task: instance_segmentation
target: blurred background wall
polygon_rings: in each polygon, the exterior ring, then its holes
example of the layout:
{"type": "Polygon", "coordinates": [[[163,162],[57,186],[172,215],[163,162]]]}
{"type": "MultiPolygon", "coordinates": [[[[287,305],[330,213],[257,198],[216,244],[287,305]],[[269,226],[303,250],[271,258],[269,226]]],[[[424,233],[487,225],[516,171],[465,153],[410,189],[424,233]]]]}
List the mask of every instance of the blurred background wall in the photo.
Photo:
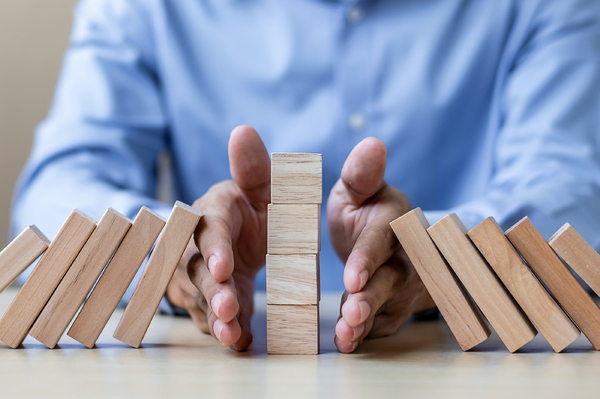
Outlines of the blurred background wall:
{"type": "Polygon", "coordinates": [[[29,154],[34,128],[45,116],[49,106],[64,50],[67,45],[75,0],[0,0],[0,250],[4,247],[8,239],[9,217],[11,198],[16,180],[29,154]]]}

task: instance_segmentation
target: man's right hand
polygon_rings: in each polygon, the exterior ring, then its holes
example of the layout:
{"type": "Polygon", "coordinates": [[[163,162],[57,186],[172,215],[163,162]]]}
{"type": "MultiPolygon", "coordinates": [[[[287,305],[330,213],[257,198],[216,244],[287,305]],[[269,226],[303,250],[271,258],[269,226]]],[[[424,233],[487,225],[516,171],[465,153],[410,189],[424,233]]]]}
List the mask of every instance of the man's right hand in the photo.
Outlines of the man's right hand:
{"type": "Polygon", "coordinates": [[[167,296],[172,304],[188,311],[199,329],[208,332],[225,345],[239,351],[244,350],[252,343],[250,321],[253,311],[254,279],[259,270],[264,266],[266,257],[267,205],[270,201],[270,160],[267,150],[255,130],[247,126],[239,126],[232,131],[228,148],[232,181],[226,181],[215,185],[192,205],[203,212],[203,217],[196,232],[194,241],[191,241],[167,289],[167,296]]]}

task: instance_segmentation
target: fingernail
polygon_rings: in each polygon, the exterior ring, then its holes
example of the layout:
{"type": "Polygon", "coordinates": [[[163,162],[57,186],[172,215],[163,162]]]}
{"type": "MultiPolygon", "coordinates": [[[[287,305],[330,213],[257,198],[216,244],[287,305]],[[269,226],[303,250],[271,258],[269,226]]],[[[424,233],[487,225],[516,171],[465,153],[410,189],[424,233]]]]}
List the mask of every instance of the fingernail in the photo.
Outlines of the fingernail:
{"type": "Polygon", "coordinates": [[[210,272],[214,275],[214,270],[219,261],[219,258],[215,255],[211,255],[208,262],[208,267],[210,272]]]}
{"type": "Polygon", "coordinates": [[[219,319],[217,319],[213,325],[213,330],[216,337],[219,341],[221,341],[220,336],[222,331],[224,327],[224,323],[219,319]]]}
{"type": "Polygon", "coordinates": [[[359,343],[360,342],[354,342],[352,346],[351,352],[353,352],[357,347],[359,343]]]}
{"type": "Polygon", "coordinates": [[[369,274],[368,270],[362,270],[359,275],[360,285],[359,290],[362,290],[366,284],[368,280],[369,276],[369,274]]]}
{"type": "Polygon", "coordinates": [[[365,323],[364,322],[369,316],[371,312],[371,308],[369,304],[365,301],[360,301],[358,305],[359,305],[360,312],[361,316],[361,323],[365,323]]]}
{"type": "Polygon", "coordinates": [[[214,313],[219,317],[218,311],[219,307],[223,300],[223,295],[220,293],[218,293],[214,295],[211,301],[211,307],[214,313]]]}
{"type": "Polygon", "coordinates": [[[358,339],[364,332],[365,328],[365,324],[363,323],[353,329],[354,331],[353,341],[358,339]]]}

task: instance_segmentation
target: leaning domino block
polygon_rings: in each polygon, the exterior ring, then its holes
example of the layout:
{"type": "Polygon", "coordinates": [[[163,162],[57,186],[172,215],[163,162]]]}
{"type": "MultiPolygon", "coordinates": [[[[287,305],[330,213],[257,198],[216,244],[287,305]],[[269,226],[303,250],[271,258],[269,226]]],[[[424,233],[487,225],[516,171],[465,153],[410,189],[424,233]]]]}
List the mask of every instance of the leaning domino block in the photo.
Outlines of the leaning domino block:
{"type": "Polygon", "coordinates": [[[86,346],[92,349],[110,317],[128,288],[145,258],[150,251],[166,222],[164,218],[147,208],[142,207],[120,245],[69,330],[68,335],[86,346]]]}
{"type": "Polygon", "coordinates": [[[56,237],[40,260],[0,321],[0,340],[14,348],[20,345],[39,314],[91,234],[96,227],[95,221],[80,211],[74,210],[59,231],[56,237]]]}
{"type": "Polygon", "coordinates": [[[492,217],[485,220],[470,231],[468,235],[526,314],[544,336],[556,352],[560,352],[580,336],[580,332],[552,298],[523,260],[506,237],[500,227],[492,217]]]}
{"type": "Polygon", "coordinates": [[[548,243],[554,250],[594,291],[598,295],[600,295],[600,256],[585,240],[569,223],[566,223],[551,237],[548,243]]]}
{"type": "Polygon", "coordinates": [[[135,290],[126,308],[113,336],[117,339],[134,347],[139,347],[144,336],[155,313],[188,243],[201,217],[200,211],[177,201],[162,233],[150,257],[147,265],[135,290]]]}
{"type": "Polygon", "coordinates": [[[506,231],[506,235],[525,260],[561,306],[593,345],[596,350],[600,350],[600,309],[589,295],[548,244],[544,238],[527,217],[526,217],[506,231]]]}
{"type": "Polygon", "coordinates": [[[0,293],[11,283],[36,259],[47,249],[50,242],[36,226],[32,225],[24,229],[0,254],[0,293]]]}
{"type": "Polygon", "coordinates": [[[89,238],[81,251],[67,272],[56,290],[31,328],[30,335],[50,348],[54,348],[88,294],[131,225],[130,220],[112,209],[108,209],[89,238]]]}
{"type": "Polygon", "coordinates": [[[534,327],[468,238],[466,229],[458,217],[451,213],[427,229],[429,234],[448,262],[505,344],[510,352],[514,352],[534,338],[537,332],[534,327]]]}
{"type": "Polygon", "coordinates": [[[487,339],[491,333],[481,314],[452,271],[432,241],[426,230],[430,226],[420,208],[416,208],[390,223],[393,230],[420,277],[454,335],[463,351],[467,351],[487,339]]]}

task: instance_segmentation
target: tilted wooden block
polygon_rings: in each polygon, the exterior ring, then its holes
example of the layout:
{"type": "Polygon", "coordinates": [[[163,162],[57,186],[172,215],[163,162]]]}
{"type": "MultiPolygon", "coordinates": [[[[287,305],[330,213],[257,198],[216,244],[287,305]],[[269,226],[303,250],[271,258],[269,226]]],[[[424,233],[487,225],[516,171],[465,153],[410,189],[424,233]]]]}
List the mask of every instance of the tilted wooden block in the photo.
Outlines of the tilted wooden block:
{"type": "Polygon", "coordinates": [[[554,250],[594,291],[598,295],[600,295],[600,256],[570,224],[566,223],[548,240],[549,244],[554,250]]]}
{"type": "Polygon", "coordinates": [[[596,350],[600,350],[600,310],[594,301],[552,249],[541,234],[526,216],[506,231],[506,235],[525,260],[565,311],[590,341],[596,350]]]}
{"type": "Polygon", "coordinates": [[[275,305],[267,304],[267,350],[269,354],[319,354],[319,309],[318,305],[275,305]]]}
{"type": "Polygon", "coordinates": [[[506,237],[503,231],[492,217],[485,220],[470,231],[468,235],[491,266],[526,314],[548,341],[556,352],[560,352],[580,336],[580,332],[541,284],[506,237]]]}
{"type": "Polygon", "coordinates": [[[393,230],[424,284],[457,340],[463,351],[469,350],[487,339],[491,333],[480,312],[437,249],[426,230],[429,226],[428,222],[420,208],[416,208],[390,223],[393,230]]]}
{"type": "Polygon", "coordinates": [[[69,216],[23,286],[0,321],[0,340],[14,348],[20,345],[43,308],[92,232],[96,227],[95,221],[80,211],[74,210],[69,216]]]}
{"type": "Polygon", "coordinates": [[[68,335],[88,347],[92,348],[118,304],[128,288],[144,260],[150,251],[166,222],[164,218],[147,208],[142,207],[113,257],[101,276],[89,297],[80,311],[68,332],[68,335]]]}
{"type": "Polygon", "coordinates": [[[50,242],[36,226],[33,225],[26,228],[0,252],[0,293],[11,283],[36,259],[46,250],[50,242]]]}
{"type": "Polygon", "coordinates": [[[311,153],[273,153],[271,164],[271,203],[307,203],[320,204],[322,201],[322,155],[311,153]]]}
{"type": "Polygon", "coordinates": [[[163,231],[149,259],[148,263],[119,323],[113,337],[134,347],[139,347],[150,323],[155,313],[188,243],[201,217],[200,211],[178,201],[174,207],[163,231]]]}
{"type": "Polygon", "coordinates": [[[282,254],[318,253],[320,249],[320,204],[268,204],[268,246],[267,253],[275,255],[282,254]]]}
{"type": "Polygon", "coordinates": [[[317,304],[319,300],[318,282],[319,278],[319,254],[269,255],[266,258],[267,298],[267,304],[279,304],[300,305],[317,304]]]}
{"type": "Polygon", "coordinates": [[[99,222],[97,227],[90,236],[79,254],[69,269],[30,330],[29,334],[50,348],[54,348],[88,294],[131,225],[130,220],[112,209],[108,209],[99,222]]]}
{"type": "Polygon", "coordinates": [[[455,214],[449,214],[428,229],[429,234],[458,277],[498,334],[510,352],[514,352],[535,337],[537,331],[477,250],[467,236],[466,228],[455,214]]]}

